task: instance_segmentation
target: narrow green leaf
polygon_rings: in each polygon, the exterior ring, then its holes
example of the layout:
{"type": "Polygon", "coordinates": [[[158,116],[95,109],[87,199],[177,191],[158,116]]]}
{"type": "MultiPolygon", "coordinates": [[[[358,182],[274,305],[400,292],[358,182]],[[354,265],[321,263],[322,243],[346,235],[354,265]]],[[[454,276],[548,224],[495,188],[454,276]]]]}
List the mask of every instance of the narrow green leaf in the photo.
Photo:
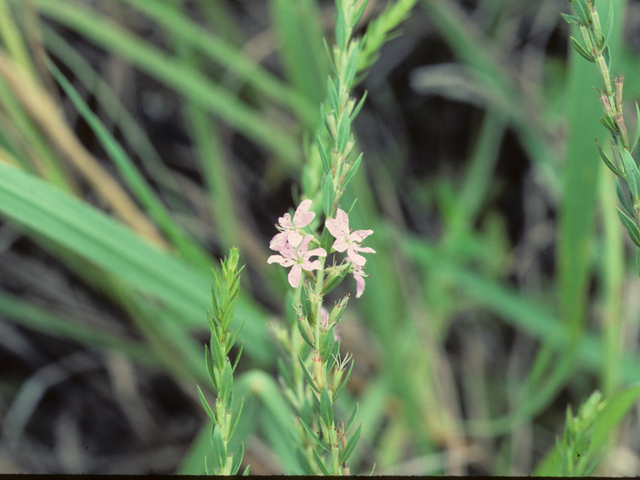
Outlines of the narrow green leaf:
{"type": "Polygon", "coordinates": [[[237,428],[239,421],[241,417],[244,406],[244,395],[241,400],[241,402],[235,421],[229,434],[229,441],[233,436],[237,428]]]}
{"type": "Polygon", "coordinates": [[[224,367],[221,378],[220,383],[220,397],[228,411],[231,409],[232,396],[233,386],[233,377],[231,365],[227,362],[224,367]]]}
{"type": "Polygon", "coordinates": [[[347,34],[345,29],[346,23],[344,12],[341,8],[338,8],[337,16],[336,21],[336,33],[335,31],[336,38],[336,42],[340,50],[346,51],[346,44],[347,40],[346,36],[347,34]]]}
{"type": "Polygon", "coordinates": [[[220,470],[226,461],[227,453],[227,449],[224,441],[221,434],[220,429],[216,424],[213,428],[212,440],[213,452],[214,466],[215,464],[214,470],[220,470]]]}
{"type": "Polygon", "coordinates": [[[228,291],[225,285],[220,273],[216,278],[216,283],[215,287],[219,310],[219,314],[216,318],[217,323],[224,329],[224,316],[228,308],[229,304],[229,298],[228,291]]]}
{"type": "Polygon", "coordinates": [[[568,24],[571,24],[580,25],[580,21],[577,17],[561,13],[560,14],[565,20],[568,24]]]}
{"type": "Polygon", "coordinates": [[[328,335],[330,334],[326,333],[323,340],[320,350],[320,356],[324,358],[326,358],[330,353],[333,348],[334,342],[335,341],[333,335],[328,335]]]}
{"type": "Polygon", "coordinates": [[[246,320],[246,318],[242,320],[241,324],[236,331],[236,332],[228,343],[227,346],[227,350],[225,353],[226,356],[235,343],[237,339],[239,334],[243,327],[246,320]]]}
{"type": "Polygon", "coordinates": [[[600,155],[602,159],[609,169],[615,174],[623,178],[625,177],[624,173],[617,168],[602,149],[596,140],[597,146],[598,146],[600,155]]]}
{"type": "Polygon", "coordinates": [[[346,446],[342,453],[341,452],[339,463],[342,464],[346,463],[348,459],[354,451],[359,439],[361,431],[361,423],[355,431],[348,441],[346,446]]]}
{"type": "Polygon", "coordinates": [[[348,433],[350,429],[352,424],[356,417],[359,409],[359,403],[356,403],[356,404],[352,413],[346,425],[345,429],[345,433],[348,433]]]}
{"type": "Polygon", "coordinates": [[[330,218],[333,212],[333,207],[335,199],[335,194],[333,182],[331,175],[326,174],[323,179],[322,183],[323,201],[323,209],[326,217],[330,218]]]}
{"type": "Polygon", "coordinates": [[[316,393],[320,393],[312,377],[300,355],[298,355],[298,359],[304,374],[307,380],[312,388],[316,393]]]}
{"type": "Polygon", "coordinates": [[[338,96],[339,86],[340,80],[335,78],[335,84],[332,77],[327,77],[327,98],[329,107],[331,112],[339,112],[339,101],[338,96]]]}
{"type": "Polygon", "coordinates": [[[360,4],[357,11],[356,12],[353,16],[352,19],[353,24],[352,27],[356,27],[355,26],[358,22],[362,16],[368,4],[368,0],[363,0],[360,4]]]}
{"type": "Polygon", "coordinates": [[[232,368],[232,373],[235,373],[236,368],[239,362],[243,351],[244,343],[245,342],[241,342],[238,352],[238,353],[234,362],[234,364],[232,368]]]}
{"type": "MultiPolygon", "coordinates": [[[[236,306],[235,302],[231,301],[228,305],[221,322],[221,328],[224,332],[228,330],[234,317],[235,313],[236,306]]],[[[226,287],[223,286],[223,288],[226,292],[226,287]]]]}
{"type": "Polygon", "coordinates": [[[216,419],[214,413],[208,403],[203,393],[198,385],[196,385],[198,390],[199,397],[202,405],[209,418],[213,421],[215,425],[216,419]]]}
{"type": "Polygon", "coordinates": [[[576,39],[572,36],[571,35],[570,40],[570,41],[575,50],[588,61],[594,63],[595,61],[592,55],[588,53],[576,39]]]}
{"type": "MultiPolygon", "coordinates": [[[[231,472],[230,471],[231,476],[235,476],[239,470],[239,469],[241,465],[244,454],[244,442],[241,442],[238,452],[237,451],[233,462],[231,472]]],[[[249,473],[248,472],[248,467],[247,465],[247,469],[245,472],[249,473]]]]}
{"type": "Polygon", "coordinates": [[[219,391],[219,387],[217,383],[214,371],[214,368],[210,352],[207,345],[205,345],[205,362],[209,376],[214,387],[216,391],[219,391]]]}
{"type": "Polygon", "coordinates": [[[347,374],[343,380],[342,384],[339,386],[334,395],[334,401],[336,401],[346,386],[352,372],[353,367],[355,362],[351,361],[351,364],[349,370],[347,374]]]}
{"type": "Polygon", "coordinates": [[[638,147],[638,141],[640,137],[640,109],[637,102],[635,103],[637,118],[636,130],[635,132],[633,141],[631,151],[634,152],[635,157],[636,165],[640,164],[639,158],[640,154],[638,147]]]}
{"type": "Polygon", "coordinates": [[[607,113],[604,117],[600,119],[600,123],[606,128],[613,133],[616,134],[618,133],[618,128],[617,126],[611,117],[607,113]]]}
{"type": "Polygon", "coordinates": [[[323,36],[323,42],[327,59],[328,59],[331,71],[331,72],[334,77],[337,76],[337,70],[328,44],[325,38],[323,36]]]}
{"type": "Polygon", "coordinates": [[[351,123],[349,117],[345,111],[342,115],[339,121],[337,135],[336,144],[336,148],[339,152],[343,152],[346,148],[346,146],[351,137],[351,123]]]}
{"type": "Polygon", "coordinates": [[[358,55],[359,49],[356,45],[352,51],[347,63],[345,72],[343,80],[347,88],[350,88],[353,83],[357,70],[358,64],[358,55]]]}
{"type": "Polygon", "coordinates": [[[312,305],[309,299],[309,289],[305,288],[301,297],[301,302],[302,312],[304,316],[307,320],[310,325],[315,325],[315,311],[313,311],[312,305]]]}
{"type": "Polygon", "coordinates": [[[603,49],[602,54],[606,64],[607,70],[610,70],[610,65],[611,61],[610,50],[609,45],[606,45],[603,49]]]}
{"type": "Polygon", "coordinates": [[[333,404],[330,396],[326,387],[323,387],[321,391],[320,402],[320,408],[322,419],[327,427],[332,428],[334,423],[333,408],[333,404]]]}
{"type": "Polygon", "coordinates": [[[316,461],[317,464],[321,470],[324,476],[331,476],[323,462],[320,456],[315,448],[313,448],[314,457],[316,461]]]}
{"type": "Polygon", "coordinates": [[[635,162],[627,150],[625,149],[623,152],[623,159],[627,182],[632,199],[632,203],[636,203],[640,198],[640,172],[635,162]]]}
{"type": "Polygon", "coordinates": [[[305,430],[315,443],[321,447],[323,449],[328,452],[330,451],[329,449],[316,435],[307,425],[302,419],[303,418],[299,418],[302,425],[305,430]]]}
{"type": "Polygon", "coordinates": [[[351,113],[350,116],[351,121],[353,122],[353,121],[357,116],[361,110],[366,100],[368,93],[369,92],[365,91],[362,97],[351,113]]]}
{"type": "Polygon", "coordinates": [[[351,181],[357,172],[360,166],[363,154],[361,152],[360,154],[356,160],[353,164],[349,169],[346,176],[341,188],[346,188],[346,187],[351,181]]]}
{"type": "Polygon", "coordinates": [[[311,400],[313,404],[313,412],[320,412],[321,408],[320,406],[320,402],[316,395],[312,395],[311,398],[311,400]]]}
{"type": "Polygon", "coordinates": [[[623,208],[628,215],[628,216],[633,217],[634,213],[632,208],[622,187],[621,183],[617,177],[616,179],[616,192],[619,200],[623,208]]]}
{"type": "Polygon", "coordinates": [[[608,17],[605,29],[604,37],[603,41],[603,45],[607,45],[609,40],[612,29],[614,19],[614,15],[613,6],[614,2],[610,0],[609,5],[608,17]]]}
{"type": "Polygon", "coordinates": [[[636,250],[636,267],[638,275],[640,276],[640,249],[636,250]]]}
{"type": "Polygon", "coordinates": [[[584,25],[588,25],[592,22],[590,20],[591,16],[590,13],[589,8],[585,0],[573,0],[572,3],[575,12],[580,21],[580,23],[584,25]]]}
{"type": "MultiPolygon", "coordinates": [[[[323,230],[321,237],[320,245],[326,252],[331,253],[332,247],[333,241],[334,243],[334,238],[326,227],[323,230]]],[[[322,291],[323,295],[327,292],[322,291]]]]}
{"type": "Polygon", "coordinates": [[[277,357],[277,367],[286,387],[292,390],[295,390],[293,380],[285,364],[284,365],[284,361],[281,357],[277,357]]]}
{"type": "MultiPolygon", "coordinates": [[[[327,357],[324,368],[326,373],[329,374],[335,363],[336,362],[337,354],[339,350],[339,342],[334,340],[333,346],[331,351],[327,357]]],[[[327,335],[335,339],[334,333],[334,329],[330,328],[327,333],[327,335]]]]}
{"type": "MultiPolygon", "coordinates": [[[[220,317],[220,307],[217,300],[216,290],[212,283],[211,288],[211,298],[212,312],[210,322],[212,326],[211,331],[215,330],[215,320],[220,317]]],[[[213,268],[214,278],[214,282],[217,286],[218,282],[218,274],[213,268]]]]}
{"type": "Polygon", "coordinates": [[[620,218],[628,233],[630,238],[636,245],[640,247],[640,230],[636,224],[626,213],[619,209],[617,209],[620,218]]]}
{"type": "Polygon", "coordinates": [[[331,175],[331,163],[327,155],[322,142],[320,135],[317,135],[317,145],[319,154],[321,158],[325,174],[327,175],[331,175]]]}
{"type": "Polygon", "coordinates": [[[225,356],[222,350],[222,346],[221,346],[216,334],[213,330],[210,345],[212,357],[214,365],[218,370],[222,370],[225,363],[225,356]]]}

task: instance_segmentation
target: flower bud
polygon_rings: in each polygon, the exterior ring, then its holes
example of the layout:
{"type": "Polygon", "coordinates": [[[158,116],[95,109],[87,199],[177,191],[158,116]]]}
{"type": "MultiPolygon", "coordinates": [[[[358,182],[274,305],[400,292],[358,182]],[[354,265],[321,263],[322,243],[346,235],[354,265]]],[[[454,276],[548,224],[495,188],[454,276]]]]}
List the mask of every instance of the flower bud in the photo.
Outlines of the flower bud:
{"type": "Polygon", "coordinates": [[[323,296],[333,290],[342,281],[345,276],[350,265],[348,264],[344,264],[336,266],[332,266],[325,269],[326,278],[323,284],[322,293],[323,296]]]}
{"type": "Polygon", "coordinates": [[[349,295],[345,295],[339,302],[337,302],[331,312],[329,319],[329,325],[333,325],[338,323],[347,305],[349,299],[349,295]]]}

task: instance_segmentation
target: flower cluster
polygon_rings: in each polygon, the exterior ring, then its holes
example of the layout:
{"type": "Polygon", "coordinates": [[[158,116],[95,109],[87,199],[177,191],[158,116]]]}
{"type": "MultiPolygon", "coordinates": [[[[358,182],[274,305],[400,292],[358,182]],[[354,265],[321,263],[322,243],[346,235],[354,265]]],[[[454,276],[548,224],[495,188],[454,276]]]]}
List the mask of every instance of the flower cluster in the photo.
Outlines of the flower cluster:
{"type": "MultiPolygon", "coordinates": [[[[280,232],[274,236],[270,243],[269,247],[280,254],[268,257],[268,263],[277,263],[285,267],[293,267],[288,275],[289,284],[296,289],[299,285],[302,271],[309,272],[322,268],[322,263],[317,259],[311,262],[310,258],[314,256],[323,257],[328,256],[326,250],[322,248],[309,249],[309,243],[313,241],[318,243],[314,236],[302,230],[315,218],[315,213],[309,211],[312,201],[308,199],[300,203],[292,219],[288,213],[279,218],[279,222],[276,226],[280,232]]],[[[335,239],[332,249],[338,252],[346,252],[345,264],[350,264],[349,268],[356,281],[356,299],[361,296],[365,288],[364,267],[367,259],[359,253],[376,253],[371,247],[364,247],[360,244],[366,237],[372,234],[373,230],[359,230],[352,233],[349,228],[349,219],[347,213],[338,208],[335,218],[326,220],[326,228],[335,239]]]]}
{"type": "Polygon", "coordinates": [[[359,230],[351,233],[349,226],[349,219],[347,214],[341,209],[337,209],[336,218],[326,220],[326,226],[329,231],[336,239],[333,244],[332,248],[339,252],[347,251],[347,260],[353,267],[352,273],[356,282],[356,298],[359,298],[363,293],[365,285],[363,268],[367,259],[358,253],[360,252],[369,253],[377,253],[371,247],[362,247],[361,242],[374,231],[370,230],[359,230]]]}

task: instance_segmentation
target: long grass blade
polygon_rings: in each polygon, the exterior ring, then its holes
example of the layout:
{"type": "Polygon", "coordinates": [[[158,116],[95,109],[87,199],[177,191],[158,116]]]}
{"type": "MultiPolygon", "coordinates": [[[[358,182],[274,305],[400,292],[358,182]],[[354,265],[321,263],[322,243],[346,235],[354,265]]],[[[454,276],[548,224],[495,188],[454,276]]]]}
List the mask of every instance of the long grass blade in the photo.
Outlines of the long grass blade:
{"type": "MultiPolygon", "coordinates": [[[[204,327],[201,315],[210,301],[208,287],[210,279],[178,259],[153,247],[122,225],[98,210],[51,187],[41,180],[13,167],[0,162],[0,215],[13,221],[73,251],[116,276],[129,283],[130,287],[153,295],[177,313],[179,322],[190,328],[204,327]]],[[[273,349],[265,328],[264,315],[241,296],[238,303],[234,327],[238,327],[243,316],[247,322],[238,339],[245,341],[247,354],[262,362],[270,362],[273,355],[273,349]]],[[[196,351],[201,362],[200,354],[196,351]]]]}
{"type": "Polygon", "coordinates": [[[261,113],[249,107],[225,90],[215,85],[202,74],[136,36],[94,10],[75,4],[53,0],[38,0],[37,5],[42,13],[75,30],[102,47],[130,61],[138,68],[150,74],[179,92],[184,96],[198,102],[210,112],[221,117],[224,121],[277,155],[291,167],[297,167],[301,155],[295,138],[279,129],[261,113]]]}

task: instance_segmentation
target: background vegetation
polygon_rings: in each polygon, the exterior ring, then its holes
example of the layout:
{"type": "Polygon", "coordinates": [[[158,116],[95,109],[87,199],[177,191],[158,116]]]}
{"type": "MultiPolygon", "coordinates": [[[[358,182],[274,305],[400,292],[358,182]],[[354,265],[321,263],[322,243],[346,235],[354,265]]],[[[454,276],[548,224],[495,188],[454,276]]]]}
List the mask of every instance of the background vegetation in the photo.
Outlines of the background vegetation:
{"type": "MultiPolygon", "coordinates": [[[[245,267],[235,326],[247,319],[239,339],[245,344],[234,392],[246,398],[242,422],[234,439],[245,441],[245,459],[254,474],[299,473],[291,455],[290,417],[276,384],[277,349],[268,327],[283,313],[286,276],[266,263],[278,216],[294,205],[305,156],[303,145],[317,123],[329,72],[321,37],[333,38],[334,2],[317,0],[0,0],[0,472],[46,473],[202,473],[210,432],[195,387],[210,388],[203,357],[213,265],[236,244],[245,267]]],[[[563,433],[567,404],[577,408],[596,388],[608,396],[640,379],[638,344],[640,286],[631,244],[617,218],[614,176],[600,161],[594,139],[607,146],[597,95],[598,77],[593,66],[567,49],[569,28],[558,13],[570,11],[565,0],[423,0],[412,11],[398,36],[387,43],[355,92],[369,96],[354,126],[365,160],[341,203],[357,202],[351,215],[354,228],[373,229],[366,293],[352,300],[339,327],[344,350],[354,353],[355,365],[348,390],[340,399],[343,416],[358,401],[362,436],[350,464],[353,473],[403,474],[530,474],[563,433]]],[[[624,74],[627,110],[640,96],[640,3],[612,0],[615,17],[610,43],[613,75],[624,74]]],[[[640,475],[638,412],[634,409],[613,434],[597,473],[608,475],[640,475]]],[[[386,1],[370,0],[359,31],[384,10],[386,1]]],[[[604,16],[610,1],[601,0],[597,5],[604,16]]]]}

